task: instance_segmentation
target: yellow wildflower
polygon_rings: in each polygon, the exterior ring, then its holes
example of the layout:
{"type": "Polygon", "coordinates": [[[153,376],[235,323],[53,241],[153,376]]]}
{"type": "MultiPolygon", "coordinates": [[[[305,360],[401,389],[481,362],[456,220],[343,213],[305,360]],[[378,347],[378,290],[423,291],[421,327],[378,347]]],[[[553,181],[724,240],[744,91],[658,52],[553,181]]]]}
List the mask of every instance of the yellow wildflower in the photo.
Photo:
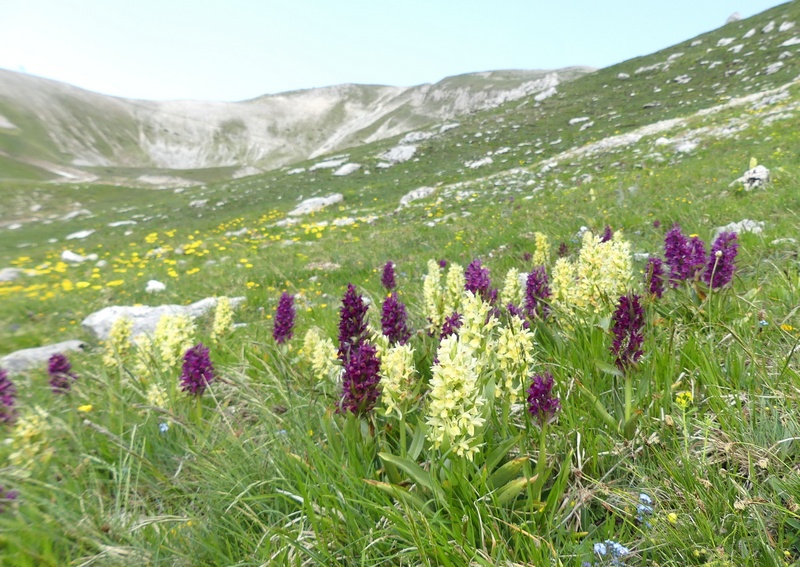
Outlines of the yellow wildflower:
{"type": "Polygon", "coordinates": [[[121,362],[130,350],[133,325],[133,321],[127,317],[120,317],[114,321],[111,327],[108,340],[106,341],[105,348],[103,355],[103,362],[105,366],[112,367],[121,362]]]}
{"type": "Polygon", "coordinates": [[[549,265],[550,251],[550,246],[548,236],[540,232],[534,232],[535,247],[536,247],[533,257],[533,266],[545,266],[549,265]]]}
{"type": "Polygon", "coordinates": [[[464,268],[459,264],[455,263],[451,263],[448,269],[445,284],[444,304],[443,313],[445,318],[460,310],[465,290],[465,275],[464,268]]]}
{"type": "Polygon", "coordinates": [[[308,330],[304,338],[303,346],[300,352],[301,356],[310,364],[315,377],[319,382],[336,381],[341,369],[337,356],[337,349],[330,338],[322,338],[319,329],[313,327],[308,330]]]}
{"type": "Polygon", "coordinates": [[[397,345],[389,348],[380,356],[381,362],[380,371],[382,392],[381,397],[382,402],[385,407],[385,415],[396,414],[399,420],[403,418],[402,404],[413,393],[413,385],[416,375],[416,369],[414,365],[414,359],[413,350],[409,344],[404,345],[397,345]]]}
{"type": "Polygon", "coordinates": [[[218,341],[221,337],[230,332],[233,328],[233,312],[230,301],[228,297],[220,297],[217,301],[211,336],[213,341],[218,341]]]}
{"type": "Polygon", "coordinates": [[[428,272],[424,279],[423,285],[424,312],[434,329],[440,329],[444,321],[445,316],[444,312],[443,295],[441,287],[441,270],[437,262],[431,259],[427,264],[428,272]]]}
{"type": "Polygon", "coordinates": [[[90,404],[85,404],[87,405],[82,405],[77,408],[77,411],[82,413],[86,413],[91,412],[92,408],[94,407],[90,404]]]}
{"type": "Polygon", "coordinates": [[[523,294],[524,290],[520,281],[520,271],[516,268],[511,268],[507,273],[505,278],[503,287],[500,294],[501,304],[504,307],[510,304],[517,306],[521,305],[523,300],[523,294]]]}

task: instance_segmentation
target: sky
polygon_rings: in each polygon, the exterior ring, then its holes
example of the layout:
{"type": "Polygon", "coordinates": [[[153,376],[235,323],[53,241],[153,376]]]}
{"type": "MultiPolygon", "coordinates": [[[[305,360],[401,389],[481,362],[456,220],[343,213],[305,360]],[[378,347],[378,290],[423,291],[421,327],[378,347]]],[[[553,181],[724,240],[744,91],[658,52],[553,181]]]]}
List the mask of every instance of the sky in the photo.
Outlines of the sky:
{"type": "Polygon", "coordinates": [[[732,12],[748,17],[782,2],[778,0],[409,0],[65,0],[0,0],[0,68],[58,80],[97,92],[129,98],[236,101],[273,93],[345,83],[380,84],[406,86],[434,82],[456,74],[501,69],[552,69],[574,65],[603,67],[662,49],[723,25],[732,12]]]}

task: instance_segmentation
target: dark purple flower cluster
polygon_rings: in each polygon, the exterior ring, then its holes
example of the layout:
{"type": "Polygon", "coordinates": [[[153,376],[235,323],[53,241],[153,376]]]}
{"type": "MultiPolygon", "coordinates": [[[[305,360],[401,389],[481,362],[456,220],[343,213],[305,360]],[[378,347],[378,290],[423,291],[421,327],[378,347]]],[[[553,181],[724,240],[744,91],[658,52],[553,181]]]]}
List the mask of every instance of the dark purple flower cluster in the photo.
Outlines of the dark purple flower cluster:
{"type": "Polygon", "coordinates": [[[348,283],[348,287],[343,298],[340,310],[339,337],[338,357],[345,363],[351,352],[366,339],[367,331],[366,315],[368,308],[364,301],[362,296],[357,293],[354,285],[348,283]]]}
{"type": "Polygon", "coordinates": [[[704,280],[711,288],[716,289],[728,284],[732,279],[735,268],[734,262],[738,252],[738,247],[737,234],[732,232],[721,232],[712,245],[711,253],[708,259],[704,274],[704,280]]]}
{"type": "Polygon", "coordinates": [[[280,297],[275,316],[273,331],[273,338],[278,344],[282,344],[289,340],[293,337],[293,331],[296,313],[294,306],[294,295],[284,292],[280,297]]]}
{"type": "Polygon", "coordinates": [[[537,317],[544,318],[549,314],[549,306],[544,302],[550,297],[551,293],[549,286],[549,279],[544,266],[539,266],[531,270],[526,281],[524,308],[526,314],[532,319],[537,317]]]}
{"type": "MultiPolygon", "coordinates": [[[[526,317],[525,318],[525,313],[524,309],[510,302],[506,307],[507,311],[510,316],[516,316],[524,321],[526,317]]],[[[527,327],[527,321],[525,321],[526,329],[527,327]]]]}
{"type": "Polygon", "coordinates": [[[458,329],[463,325],[462,317],[457,311],[448,316],[445,320],[443,324],[440,336],[440,341],[447,337],[451,335],[456,334],[458,329]]]}
{"type": "Polygon", "coordinates": [[[183,358],[182,373],[180,377],[182,391],[198,396],[202,395],[206,388],[214,380],[214,369],[210,360],[209,351],[201,342],[186,351],[183,358]]]}
{"type": "Polygon", "coordinates": [[[397,298],[397,293],[391,293],[385,300],[382,307],[382,312],[381,321],[383,334],[388,337],[391,344],[404,344],[409,340],[411,333],[407,326],[407,313],[405,304],[397,298]]]}
{"type": "Polygon", "coordinates": [[[12,381],[8,378],[8,373],[5,369],[0,369],[0,423],[10,423],[14,421],[15,417],[16,392],[16,388],[12,381]]]}
{"type": "Polygon", "coordinates": [[[691,270],[689,240],[682,232],[680,227],[677,223],[666,233],[665,240],[665,256],[666,262],[670,269],[670,280],[675,286],[679,282],[689,278],[691,270]]]}
{"type": "Polygon", "coordinates": [[[48,361],[48,366],[49,382],[54,393],[65,393],[69,391],[73,381],[77,380],[77,376],[71,371],[71,364],[65,354],[58,353],[51,356],[48,361]]]}
{"type": "Polygon", "coordinates": [[[448,265],[448,261],[445,259],[440,259],[438,262],[439,267],[443,269],[447,267],[448,265]]]}
{"type": "Polygon", "coordinates": [[[14,500],[18,497],[18,492],[13,490],[8,490],[4,487],[0,485],[0,513],[4,512],[6,504],[14,500]]]}
{"type": "Polygon", "coordinates": [[[615,364],[622,370],[637,362],[643,352],[642,347],[644,339],[644,312],[641,306],[640,297],[634,293],[629,296],[624,295],[619,298],[619,302],[612,319],[614,339],[610,350],[615,357],[615,364]]]}
{"type": "Polygon", "coordinates": [[[670,280],[675,287],[678,282],[695,278],[700,275],[706,263],[706,253],[705,244],[699,237],[695,236],[690,239],[682,233],[680,226],[676,223],[670,231],[665,235],[665,258],[670,270],[670,280]]]}
{"type": "Polygon", "coordinates": [[[557,257],[559,258],[563,258],[568,256],[570,252],[567,243],[562,241],[559,246],[557,252],[557,257]]]}
{"type": "Polygon", "coordinates": [[[552,390],[554,383],[554,379],[551,373],[547,372],[543,374],[538,374],[533,376],[531,385],[527,391],[528,410],[531,415],[538,420],[540,425],[547,423],[561,407],[559,398],[553,395],[552,390]]]}
{"type": "Polygon", "coordinates": [[[606,225],[600,239],[601,242],[608,242],[612,240],[614,234],[610,226],[606,225]]]}
{"type": "Polygon", "coordinates": [[[694,278],[700,274],[704,268],[707,261],[707,257],[705,244],[699,237],[695,236],[689,240],[689,257],[688,261],[690,273],[690,278],[694,278]]]}
{"type": "Polygon", "coordinates": [[[645,284],[650,293],[658,298],[662,298],[664,287],[664,275],[663,262],[660,258],[652,257],[648,259],[645,271],[645,284]]]}
{"type": "Polygon", "coordinates": [[[483,266],[479,259],[474,259],[468,266],[465,272],[465,289],[488,300],[491,292],[491,282],[489,269],[483,266]]]}
{"type": "Polygon", "coordinates": [[[344,366],[343,383],[343,390],[338,411],[342,413],[349,412],[355,415],[363,416],[370,412],[374,407],[380,394],[379,384],[380,380],[379,372],[380,364],[376,348],[368,343],[364,342],[355,347],[351,352],[344,366]]]}
{"type": "Polygon", "coordinates": [[[395,276],[394,266],[393,262],[389,261],[384,265],[381,280],[382,285],[389,291],[394,290],[397,286],[395,276]]]}

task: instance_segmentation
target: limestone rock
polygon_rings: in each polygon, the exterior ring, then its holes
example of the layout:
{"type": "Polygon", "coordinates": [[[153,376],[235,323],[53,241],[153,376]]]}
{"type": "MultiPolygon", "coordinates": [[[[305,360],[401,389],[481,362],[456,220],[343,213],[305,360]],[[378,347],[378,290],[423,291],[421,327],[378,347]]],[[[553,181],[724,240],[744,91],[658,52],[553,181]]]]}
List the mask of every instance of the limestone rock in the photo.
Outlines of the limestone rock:
{"type": "Polygon", "coordinates": [[[65,240],[82,239],[86,238],[96,231],[92,229],[88,229],[80,231],[69,234],[65,238],[65,240]]]}
{"type": "Polygon", "coordinates": [[[61,254],[61,260],[67,262],[78,263],[82,263],[86,261],[98,261],[98,255],[93,253],[85,256],[68,250],[64,250],[61,254]]]}
{"type": "Polygon", "coordinates": [[[425,198],[432,194],[435,190],[435,187],[421,187],[411,191],[405,195],[400,199],[400,207],[408,206],[408,204],[414,201],[425,198]]]}
{"type": "Polygon", "coordinates": [[[416,152],[417,148],[415,145],[399,145],[394,147],[380,155],[379,158],[393,164],[400,163],[410,160],[416,152]]]}
{"type": "Polygon", "coordinates": [[[8,370],[10,374],[15,374],[23,372],[34,366],[45,364],[52,355],[66,352],[83,350],[86,344],[78,340],[70,340],[58,343],[34,348],[19,350],[0,358],[0,368],[8,370]]]}
{"type": "Polygon", "coordinates": [[[348,163],[343,165],[339,168],[332,174],[335,176],[346,176],[351,174],[360,169],[361,165],[354,163],[348,163]]]}
{"type": "Polygon", "coordinates": [[[764,165],[757,165],[757,166],[745,172],[742,177],[739,178],[730,183],[729,187],[740,183],[744,185],[745,190],[749,191],[755,188],[763,188],[769,183],[770,177],[770,172],[764,165]]]}
{"type": "Polygon", "coordinates": [[[740,20],[743,18],[739,12],[735,12],[729,16],[726,20],[725,24],[729,24],[740,20]]]}
{"type": "Polygon", "coordinates": [[[13,281],[17,279],[21,276],[23,272],[18,268],[7,267],[7,268],[0,269],[0,282],[8,282],[13,281]]]}
{"type": "MultiPolygon", "coordinates": [[[[107,307],[91,314],[82,321],[82,326],[101,340],[107,340],[113,323],[119,318],[126,317],[133,321],[132,336],[136,336],[145,333],[152,333],[161,317],[165,315],[176,315],[183,314],[193,317],[200,316],[215,308],[218,298],[210,297],[188,305],[132,306],[115,306],[107,307]]],[[[245,301],[244,297],[230,298],[231,305],[235,306],[245,301]]]]}
{"type": "Polygon", "coordinates": [[[335,193],[324,197],[317,197],[304,200],[294,209],[287,214],[290,216],[299,216],[319,211],[327,206],[338,203],[343,202],[343,195],[340,193],[335,193]]]}
{"type": "Polygon", "coordinates": [[[729,224],[722,227],[716,227],[714,237],[716,238],[721,232],[734,232],[738,234],[747,233],[760,234],[763,232],[765,224],[763,221],[755,221],[748,219],[743,219],[742,221],[729,223],[729,224]]]}
{"type": "Polygon", "coordinates": [[[146,285],[145,291],[148,293],[153,293],[160,292],[166,290],[166,285],[163,283],[156,280],[149,280],[146,285]]]}

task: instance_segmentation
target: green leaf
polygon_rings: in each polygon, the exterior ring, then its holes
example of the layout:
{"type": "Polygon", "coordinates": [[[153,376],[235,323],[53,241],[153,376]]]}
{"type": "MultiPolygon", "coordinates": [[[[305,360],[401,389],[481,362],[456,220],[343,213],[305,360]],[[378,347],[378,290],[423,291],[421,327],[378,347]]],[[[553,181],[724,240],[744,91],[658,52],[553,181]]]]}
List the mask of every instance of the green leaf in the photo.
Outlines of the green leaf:
{"type": "Polygon", "coordinates": [[[550,512],[551,516],[554,514],[556,507],[566,488],[571,467],[572,450],[570,450],[565,458],[562,462],[562,466],[560,471],[553,484],[546,500],[546,507],[550,512]]]}
{"type": "Polygon", "coordinates": [[[528,461],[528,457],[520,457],[506,463],[491,475],[487,481],[487,485],[490,490],[495,490],[505,485],[513,479],[517,478],[524,465],[528,461]]]}
{"type": "Polygon", "coordinates": [[[385,462],[391,463],[407,473],[415,483],[431,491],[439,501],[445,501],[445,494],[442,488],[435,482],[430,473],[421,468],[417,463],[409,459],[400,457],[384,452],[380,452],[379,457],[385,462]]]}
{"type": "Polygon", "coordinates": [[[419,496],[402,487],[393,484],[367,479],[362,479],[367,483],[398,500],[403,502],[411,507],[430,515],[435,511],[430,500],[426,501],[419,496]]]}
{"type": "Polygon", "coordinates": [[[507,456],[510,451],[519,441],[522,437],[522,435],[518,435],[500,444],[491,451],[486,458],[485,463],[485,467],[487,471],[492,471],[497,465],[501,461],[507,456]]]}
{"type": "Polygon", "coordinates": [[[408,457],[413,460],[416,460],[419,456],[424,446],[425,434],[425,428],[424,423],[419,423],[414,431],[414,435],[412,439],[411,444],[408,450],[408,457]]]}
{"type": "Polygon", "coordinates": [[[495,500],[498,505],[505,505],[511,503],[525,488],[530,482],[534,482],[538,478],[536,477],[529,478],[523,477],[511,481],[505,485],[495,493],[495,500]]]}
{"type": "Polygon", "coordinates": [[[595,365],[599,371],[608,374],[620,377],[624,377],[624,373],[615,366],[604,361],[596,360],[595,365]]]}

